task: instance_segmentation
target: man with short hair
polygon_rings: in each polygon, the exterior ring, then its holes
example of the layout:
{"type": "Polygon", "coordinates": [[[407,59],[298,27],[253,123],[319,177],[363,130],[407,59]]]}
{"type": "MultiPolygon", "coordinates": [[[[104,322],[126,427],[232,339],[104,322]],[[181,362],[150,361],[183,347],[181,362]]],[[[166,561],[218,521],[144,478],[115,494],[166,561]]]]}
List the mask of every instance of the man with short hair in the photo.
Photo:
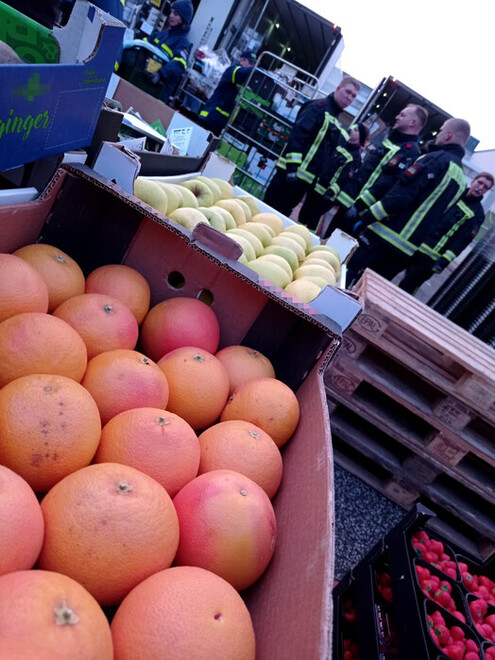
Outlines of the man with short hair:
{"type": "Polygon", "coordinates": [[[416,104],[409,104],[396,116],[394,125],[387,133],[381,144],[366,155],[357,177],[353,184],[356,194],[355,199],[348,197],[341,200],[341,205],[348,209],[345,215],[347,221],[344,228],[348,233],[357,234],[358,228],[353,230],[358,214],[368,209],[373,204],[384,196],[396,182],[400,176],[421,154],[419,143],[419,134],[426,124],[428,117],[428,113],[426,109],[416,104]]]}
{"type": "MultiPolygon", "coordinates": [[[[332,94],[322,99],[311,100],[304,104],[299,111],[284,152],[277,162],[277,170],[265,193],[264,201],[288,217],[294,208],[315,185],[326,158],[332,155],[339,144],[344,144],[350,137],[340,124],[338,117],[343,110],[353,102],[360,88],[360,82],[350,76],[345,76],[332,94]]],[[[314,217],[306,217],[306,224],[312,229],[316,228],[320,216],[316,213],[314,217]]]]}
{"type": "Polygon", "coordinates": [[[470,129],[468,122],[462,119],[451,118],[445,121],[428,153],[420,157],[408,167],[396,183],[381,200],[376,202],[359,218],[367,229],[359,236],[360,246],[349,262],[348,283],[353,283],[367,266],[386,278],[391,279],[409,265],[411,258],[432,230],[435,223],[445,211],[457,202],[465,190],[466,182],[462,168],[463,148],[469,137],[470,129]]]}
{"type": "Polygon", "coordinates": [[[481,203],[484,194],[490,190],[494,184],[494,176],[488,172],[481,172],[474,178],[461,199],[447,210],[435,225],[412,258],[411,263],[398,286],[411,294],[435,273],[440,273],[473,240],[479,231],[485,219],[484,209],[481,203]]]}
{"type": "Polygon", "coordinates": [[[225,69],[218,84],[213,93],[204,106],[199,115],[201,124],[215,135],[218,136],[226,125],[235,106],[237,96],[239,91],[246,83],[252,71],[252,67],[256,64],[257,56],[252,50],[247,50],[242,53],[239,59],[239,64],[233,64],[225,69]]]}

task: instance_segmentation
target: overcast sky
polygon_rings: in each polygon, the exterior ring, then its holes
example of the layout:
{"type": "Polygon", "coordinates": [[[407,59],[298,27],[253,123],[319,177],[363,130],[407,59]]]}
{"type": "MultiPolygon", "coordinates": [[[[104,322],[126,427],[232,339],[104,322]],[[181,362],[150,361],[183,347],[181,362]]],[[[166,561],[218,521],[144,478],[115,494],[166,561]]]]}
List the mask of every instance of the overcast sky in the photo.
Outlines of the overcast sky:
{"type": "Polygon", "coordinates": [[[342,69],[374,88],[384,76],[392,75],[450,114],[470,121],[472,135],[480,141],[477,150],[495,149],[495,0],[479,0],[475,3],[458,0],[413,0],[409,3],[398,0],[297,0],[302,4],[341,27],[345,45],[341,60],[342,69]]]}

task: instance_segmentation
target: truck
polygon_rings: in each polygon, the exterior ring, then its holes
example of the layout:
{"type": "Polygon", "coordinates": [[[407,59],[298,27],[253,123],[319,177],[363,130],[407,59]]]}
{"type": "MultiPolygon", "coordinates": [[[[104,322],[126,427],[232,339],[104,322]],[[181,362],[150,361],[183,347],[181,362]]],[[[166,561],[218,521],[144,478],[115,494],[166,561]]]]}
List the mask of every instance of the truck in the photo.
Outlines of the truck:
{"type": "MultiPolygon", "coordinates": [[[[425,150],[429,141],[434,139],[445,120],[453,116],[442,109],[395,77],[389,75],[382,78],[378,84],[371,92],[353,120],[354,122],[363,121],[370,127],[370,140],[372,144],[383,140],[383,132],[393,125],[396,115],[407,105],[412,103],[420,105],[428,111],[428,120],[420,135],[420,145],[425,150]]],[[[471,135],[466,146],[466,152],[471,155],[479,142],[471,135]]]]}
{"type": "MultiPolygon", "coordinates": [[[[191,42],[191,58],[200,49],[225,52],[231,61],[235,61],[243,50],[249,49],[257,52],[268,51],[321,80],[326,80],[337,64],[344,47],[343,37],[340,27],[294,0],[192,0],[195,10],[189,34],[191,42]]],[[[133,31],[137,38],[141,38],[161,29],[170,10],[171,3],[167,0],[127,0],[124,21],[133,31]]]]}

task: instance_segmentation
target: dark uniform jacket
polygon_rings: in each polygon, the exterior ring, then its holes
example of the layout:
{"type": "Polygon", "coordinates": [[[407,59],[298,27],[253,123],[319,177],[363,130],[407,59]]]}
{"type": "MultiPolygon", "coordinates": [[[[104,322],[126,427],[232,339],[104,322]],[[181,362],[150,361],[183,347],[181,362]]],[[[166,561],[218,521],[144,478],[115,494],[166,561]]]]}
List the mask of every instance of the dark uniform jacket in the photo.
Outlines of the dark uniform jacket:
{"type": "Polygon", "coordinates": [[[216,88],[200,113],[200,116],[214,134],[218,136],[227,123],[235,105],[237,95],[248,79],[253,67],[243,67],[238,64],[235,64],[228,67],[224,72],[216,88]]]}
{"type": "Polygon", "coordinates": [[[169,28],[152,34],[149,39],[145,38],[144,40],[159,48],[163,55],[165,62],[159,70],[160,78],[163,85],[160,95],[163,99],[170,97],[174,92],[176,87],[187,68],[187,62],[189,55],[191,44],[188,36],[189,26],[181,26],[179,27],[169,28]]]}
{"type": "Polygon", "coordinates": [[[340,124],[337,118],[342,111],[335,101],[332,93],[327,98],[309,101],[300,108],[284,153],[277,162],[278,167],[289,172],[296,172],[299,180],[310,185],[315,183],[325,164],[326,160],[339,144],[345,146],[349,136],[340,124]]]}
{"type": "Polygon", "coordinates": [[[456,145],[447,145],[439,146],[433,145],[429,153],[422,156],[409,166],[403,175],[383,198],[371,206],[370,213],[377,220],[368,227],[375,234],[406,254],[411,255],[416,251],[433,228],[434,223],[451,207],[456,204],[466,188],[466,180],[462,169],[463,147],[456,145]]]}
{"type": "Polygon", "coordinates": [[[472,241],[479,231],[485,219],[485,213],[479,197],[468,196],[466,192],[461,199],[446,212],[435,224],[420,246],[419,251],[435,260],[443,256],[450,263],[472,241]]]}
{"type": "Polygon", "coordinates": [[[348,142],[345,146],[338,145],[335,149],[332,155],[329,156],[324,168],[324,172],[319,178],[315,188],[319,192],[326,195],[329,199],[343,205],[348,198],[353,202],[352,194],[355,189],[355,182],[357,178],[357,174],[362,164],[361,153],[361,149],[359,144],[352,144],[348,142]]]}
{"type": "MultiPolygon", "coordinates": [[[[421,154],[417,135],[408,135],[391,128],[387,136],[377,148],[367,154],[360,169],[355,185],[359,189],[356,195],[355,206],[359,211],[363,211],[382,198],[392,187],[401,175],[421,154]]],[[[353,204],[347,204],[348,208],[353,204]]]]}

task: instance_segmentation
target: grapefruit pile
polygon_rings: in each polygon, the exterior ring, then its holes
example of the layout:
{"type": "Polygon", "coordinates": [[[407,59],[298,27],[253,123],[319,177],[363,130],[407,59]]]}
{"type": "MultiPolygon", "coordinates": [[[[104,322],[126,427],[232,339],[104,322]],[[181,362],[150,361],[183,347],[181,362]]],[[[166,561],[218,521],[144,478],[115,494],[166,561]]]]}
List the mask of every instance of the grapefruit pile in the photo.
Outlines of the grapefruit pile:
{"type": "Polygon", "coordinates": [[[294,433],[299,421],[299,402],[290,388],[277,378],[271,361],[260,352],[241,345],[219,347],[221,331],[214,309],[194,298],[171,298],[151,305],[150,287],[138,270],[119,264],[104,265],[85,276],[76,261],[54,246],[35,244],[0,257],[0,561],[0,656],[18,658],[163,658],[222,657],[255,658],[255,637],[250,615],[240,593],[263,575],[276,551],[277,524],[271,500],[281,484],[283,468],[281,449],[294,433]]]}

